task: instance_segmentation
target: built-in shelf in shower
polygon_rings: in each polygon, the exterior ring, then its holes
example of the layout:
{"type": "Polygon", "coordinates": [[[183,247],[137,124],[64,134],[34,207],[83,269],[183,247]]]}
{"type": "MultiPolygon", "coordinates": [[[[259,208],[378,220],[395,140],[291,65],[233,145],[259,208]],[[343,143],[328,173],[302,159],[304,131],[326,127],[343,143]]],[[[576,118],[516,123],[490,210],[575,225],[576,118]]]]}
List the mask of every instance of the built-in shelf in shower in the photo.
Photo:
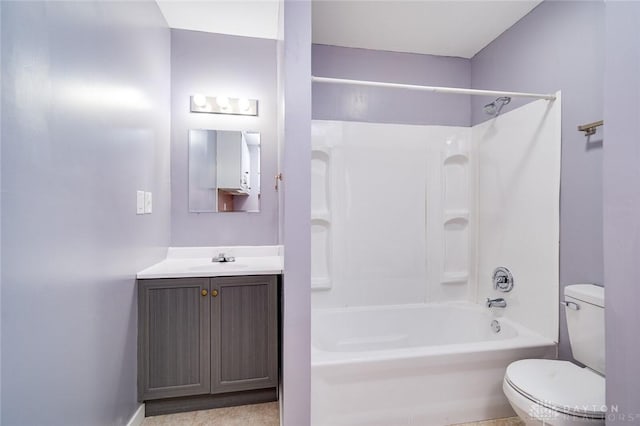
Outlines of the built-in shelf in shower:
{"type": "Polygon", "coordinates": [[[469,218],[469,210],[465,209],[453,209],[451,210],[445,210],[443,216],[443,220],[444,224],[446,224],[455,221],[468,222],[469,218]]]}
{"type": "Polygon", "coordinates": [[[321,150],[314,149],[312,150],[311,169],[312,178],[311,203],[312,211],[319,211],[330,210],[330,157],[328,152],[321,150]]]}
{"type": "Polygon", "coordinates": [[[312,225],[316,225],[321,226],[328,228],[329,228],[330,224],[330,220],[329,220],[328,216],[322,217],[316,216],[314,215],[311,220],[312,225]]]}
{"type": "Polygon", "coordinates": [[[331,258],[332,232],[330,179],[331,159],[330,150],[325,147],[314,146],[312,150],[311,168],[312,176],[311,207],[311,249],[312,253],[311,266],[311,290],[328,290],[332,288],[331,271],[331,258]]]}
{"type": "Polygon", "coordinates": [[[467,291],[466,287],[470,280],[469,245],[470,206],[472,205],[470,198],[471,189],[470,150],[467,140],[453,138],[447,141],[444,147],[442,155],[442,205],[442,231],[443,245],[442,252],[443,260],[440,281],[442,287],[439,293],[442,300],[458,300],[465,297],[467,291]]]}
{"type": "Polygon", "coordinates": [[[469,154],[465,152],[450,152],[445,154],[445,156],[443,160],[443,164],[446,165],[453,163],[466,163],[468,162],[469,154]]]}
{"type": "Polygon", "coordinates": [[[312,278],[311,281],[311,289],[316,291],[323,290],[330,290],[332,287],[331,279],[327,277],[322,277],[324,278],[312,278]]]}
{"type": "Polygon", "coordinates": [[[331,288],[330,266],[331,250],[331,230],[330,221],[318,218],[313,218],[311,221],[311,286],[313,290],[326,290],[331,288]]]}
{"type": "Polygon", "coordinates": [[[442,170],[443,188],[443,208],[447,211],[454,211],[467,210],[469,206],[469,162],[467,156],[462,154],[452,154],[444,159],[442,170]]]}
{"type": "Polygon", "coordinates": [[[458,272],[445,272],[441,279],[441,284],[463,284],[467,282],[469,278],[468,272],[464,271],[458,272]]]}
{"type": "Polygon", "coordinates": [[[312,211],[311,215],[311,219],[312,221],[317,220],[324,221],[328,223],[330,223],[331,222],[330,213],[328,210],[319,210],[315,211],[312,211]]]}

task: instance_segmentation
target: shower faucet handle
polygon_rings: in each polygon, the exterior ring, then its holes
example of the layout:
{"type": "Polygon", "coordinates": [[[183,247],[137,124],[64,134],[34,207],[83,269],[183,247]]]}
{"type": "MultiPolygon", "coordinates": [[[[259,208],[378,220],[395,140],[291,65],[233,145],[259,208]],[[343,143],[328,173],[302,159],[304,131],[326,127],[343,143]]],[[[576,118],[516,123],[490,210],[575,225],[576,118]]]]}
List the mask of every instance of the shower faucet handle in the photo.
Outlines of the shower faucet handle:
{"type": "Polygon", "coordinates": [[[505,267],[497,267],[494,271],[492,276],[493,284],[494,289],[503,292],[508,292],[512,290],[514,285],[514,279],[512,273],[505,267]]]}

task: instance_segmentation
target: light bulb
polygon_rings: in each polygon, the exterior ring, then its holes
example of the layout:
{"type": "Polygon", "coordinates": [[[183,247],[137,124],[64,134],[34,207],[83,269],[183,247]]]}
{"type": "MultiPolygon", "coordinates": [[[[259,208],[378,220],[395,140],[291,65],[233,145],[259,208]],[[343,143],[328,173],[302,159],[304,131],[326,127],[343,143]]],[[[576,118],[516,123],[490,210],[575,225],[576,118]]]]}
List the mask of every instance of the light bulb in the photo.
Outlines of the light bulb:
{"type": "Polygon", "coordinates": [[[247,111],[250,109],[251,105],[250,101],[248,99],[244,98],[240,98],[238,101],[238,105],[241,111],[247,111]]]}
{"type": "Polygon", "coordinates": [[[229,107],[229,98],[225,96],[219,96],[216,98],[216,102],[218,106],[222,109],[225,109],[229,107]]]}
{"type": "Polygon", "coordinates": [[[207,104],[207,97],[201,94],[197,94],[193,96],[193,103],[197,106],[202,108],[206,106],[207,104]]]}

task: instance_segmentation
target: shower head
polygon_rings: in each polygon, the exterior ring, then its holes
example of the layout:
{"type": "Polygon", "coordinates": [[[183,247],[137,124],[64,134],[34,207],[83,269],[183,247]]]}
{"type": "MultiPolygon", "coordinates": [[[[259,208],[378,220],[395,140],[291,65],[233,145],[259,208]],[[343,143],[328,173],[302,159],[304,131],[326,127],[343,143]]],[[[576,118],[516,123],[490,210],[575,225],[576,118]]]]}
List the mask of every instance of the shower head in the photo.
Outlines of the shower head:
{"type": "Polygon", "coordinates": [[[484,112],[489,115],[495,116],[499,115],[500,111],[506,104],[510,103],[511,99],[510,97],[499,97],[490,103],[485,105],[483,108],[484,112]]]}

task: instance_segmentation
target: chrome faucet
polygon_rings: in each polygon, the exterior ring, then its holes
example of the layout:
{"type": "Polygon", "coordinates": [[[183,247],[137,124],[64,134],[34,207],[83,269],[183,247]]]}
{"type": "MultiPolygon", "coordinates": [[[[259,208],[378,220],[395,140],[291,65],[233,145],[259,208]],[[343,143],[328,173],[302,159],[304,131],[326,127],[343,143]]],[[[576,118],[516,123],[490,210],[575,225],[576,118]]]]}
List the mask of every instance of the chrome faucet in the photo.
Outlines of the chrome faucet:
{"type": "Polygon", "coordinates": [[[507,304],[506,300],[503,298],[499,298],[493,299],[487,298],[486,302],[486,306],[489,308],[496,307],[502,308],[506,308],[507,304]]]}
{"type": "Polygon", "coordinates": [[[505,275],[500,275],[495,277],[495,283],[498,284],[505,284],[509,282],[508,277],[505,275]]]}
{"type": "Polygon", "coordinates": [[[217,262],[222,263],[231,262],[235,262],[235,257],[229,256],[225,256],[225,253],[220,252],[217,256],[212,258],[211,262],[217,262]]]}

